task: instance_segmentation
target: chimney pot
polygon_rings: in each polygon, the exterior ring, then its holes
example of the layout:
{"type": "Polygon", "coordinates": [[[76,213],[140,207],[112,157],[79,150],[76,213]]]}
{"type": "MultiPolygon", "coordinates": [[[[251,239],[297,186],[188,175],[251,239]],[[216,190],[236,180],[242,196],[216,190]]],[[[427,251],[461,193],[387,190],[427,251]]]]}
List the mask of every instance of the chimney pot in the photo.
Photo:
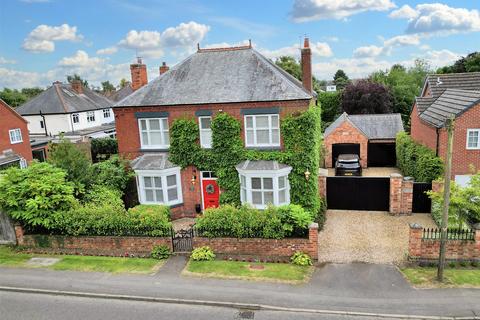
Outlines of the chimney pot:
{"type": "Polygon", "coordinates": [[[78,94],[82,94],[83,92],[83,85],[81,81],[79,80],[72,80],[71,85],[72,89],[78,94]]]}
{"type": "Polygon", "coordinates": [[[159,71],[160,75],[161,75],[168,71],[169,70],[169,66],[167,66],[166,62],[162,62],[162,65],[160,66],[159,71]]]}
{"type": "Polygon", "coordinates": [[[137,57],[137,63],[135,64],[131,64],[130,67],[132,81],[131,84],[133,90],[135,91],[142,87],[148,83],[147,73],[147,69],[145,64],[143,64],[141,57],[137,57]]]}
{"type": "Polygon", "coordinates": [[[304,48],[309,48],[309,38],[307,37],[305,37],[304,42],[304,48]]]}

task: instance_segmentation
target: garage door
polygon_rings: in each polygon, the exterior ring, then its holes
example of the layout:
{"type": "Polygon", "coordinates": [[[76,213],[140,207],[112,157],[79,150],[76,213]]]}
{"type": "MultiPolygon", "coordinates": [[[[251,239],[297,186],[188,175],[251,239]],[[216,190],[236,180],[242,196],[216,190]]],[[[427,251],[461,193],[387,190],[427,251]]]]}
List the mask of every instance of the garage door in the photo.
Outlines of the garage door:
{"type": "Polygon", "coordinates": [[[392,167],[396,166],[396,156],[395,143],[368,143],[368,159],[367,163],[368,167],[392,167]]]}
{"type": "Polygon", "coordinates": [[[360,158],[360,144],[356,144],[345,143],[341,144],[333,144],[332,147],[332,167],[335,167],[335,164],[336,160],[340,154],[357,154],[360,158]]]}

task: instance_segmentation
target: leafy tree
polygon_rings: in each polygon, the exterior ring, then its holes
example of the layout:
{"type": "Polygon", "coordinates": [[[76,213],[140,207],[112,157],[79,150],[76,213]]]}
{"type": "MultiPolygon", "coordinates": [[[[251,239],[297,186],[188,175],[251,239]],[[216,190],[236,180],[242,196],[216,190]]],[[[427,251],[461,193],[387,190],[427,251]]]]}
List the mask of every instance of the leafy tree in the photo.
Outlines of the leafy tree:
{"type": "Polygon", "coordinates": [[[88,82],[87,80],[83,80],[79,75],[75,73],[74,75],[67,75],[67,81],[70,83],[72,83],[72,81],[77,80],[81,81],[83,86],[86,87],[88,87],[88,82]]]}
{"type": "Polygon", "coordinates": [[[474,52],[469,54],[465,57],[462,57],[456,61],[455,61],[453,65],[447,66],[442,67],[437,70],[437,73],[453,73],[476,72],[480,72],[480,52],[474,52]]]}
{"type": "Polygon", "coordinates": [[[0,93],[0,98],[4,101],[9,105],[14,108],[25,103],[28,99],[28,97],[23,93],[16,89],[14,89],[4,88],[0,93]]]}
{"type": "Polygon", "coordinates": [[[93,161],[96,162],[101,161],[107,159],[112,155],[118,154],[118,144],[117,139],[108,137],[104,138],[97,138],[91,140],[91,152],[93,161]]]}
{"type": "Polygon", "coordinates": [[[349,78],[343,70],[339,69],[335,74],[334,77],[334,81],[333,81],[337,88],[337,90],[340,90],[346,87],[350,82],[349,78]]]}
{"type": "Polygon", "coordinates": [[[108,81],[103,81],[105,82],[101,82],[102,87],[102,91],[105,93],[107,92],[111,92],[115,91],[115,86],[108,81]]]}
{"type": "Polygon", "coordinates": [[[93,177],[91,183],[94,185],[107,187],[111,189],[116,190],[123,194],[126,188],[129,181],[134,175],[133,171],[131,170],[127,161],[121,159],[117,156],[113,156],[108,160],[94,164],[91,168],[92,176],[93,177]]]}
{"type": "Polygon", "coordinates": [[[123,88],[130,84],[131,83],[124,78],[123,78],[121,79],[119,84],[120,88],[123,88]]]}
{"type": "Polygon", "coordinates": [[[41,227],[48,230],[54,226],[56,221],[61,217],[63,211],[68,210],[77,202],[73,195],[74,191],[73,184],[66,180],[66,172],[47,163],[43,163],[33,162],[30,166],[25,169],[21,169],[13,167],[3,171],[0,177],[0,207],[4,209],[12,218],[24,224],[28,227],[41,227]]]}
{"type": "MultiPolygon", "coordinates": [[[[294,57],[288,56],[282,56],[276,59],[275,64],[281,68],[300,81],[302,81],[302,70],[301,65],[294,57]]],[[[312,82],[313,90],[318,93],[317,94],[321,92],[321,87],[322,85],[319,80],[314,77],[312,77],[312,82]]]]}
{"type": "Polygon", "coordinates": [[[34,97],[38,95],[44,91],[44,89],[37,87],[33,87],[29,88],[24,88],[21,90],[22,94],[24,94],[27,98],[29,100],[34,97]]]}
{"type": "Polygon", "coordinates": [[[321,118],[323,123],[322,128],[324,129],[332,122],[341,114],[341,92],[337,91],[338,92],[322,92],[318,94],[318,101],[321,107],[321,118]]]}
{"type": "Polygon", "coordinates": [[[357,83],[347,85],[342,94],[342,110],[350,114],[372,114],[391,113],[393,105],[393,98],[388,88],[384,85],[367,80],[362,80],[357,83]]]}
{"type": "Polygon", "coordinates": [[[49,151],[48,162],[56,167],[64,169],[67,173],[66,180],[73,182],[75,186],[77,194],[83,192],[84,188],[90,184],[92,177],[90,173],[90,161],[84,152],[80,150],[77,146],[70,141],[62,137],[60,143],[51,143],[49,146],[49,151]]]}

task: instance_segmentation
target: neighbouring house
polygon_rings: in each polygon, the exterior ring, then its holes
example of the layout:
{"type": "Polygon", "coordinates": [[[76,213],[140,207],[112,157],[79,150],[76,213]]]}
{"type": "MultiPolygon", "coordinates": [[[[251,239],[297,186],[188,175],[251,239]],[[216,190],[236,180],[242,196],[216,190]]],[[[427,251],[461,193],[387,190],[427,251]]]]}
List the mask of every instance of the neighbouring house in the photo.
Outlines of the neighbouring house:
{"type": "Polygon", "coordinates": [[[356,154],[360,157],[360,161],[363,168],[370,167],[380,167],[395,166],[396,162],[395,141],[397,133],[404,130],[402,120],[400,114],[379,114],[349,115],[343,112],[331,125],[327,127],[324,133],[325,159],[325,164],[327,168],[334,167],[337,157],[341,154],[356,154]]]}
{"type": "Polygon", "coordinates": [[[12,108],[0,98],[0,170],[14,165],[23,168],[27,166],[28,162],[32,161],[32,150],[30,146],[29,135],[27,128],[27,121],[23,118],[12,108]]]}
{"type": "MultiPolygon", "coordinates": [[[[306,111],[315,98],[312,88],[311,53],[308,39],[305,40],[302,56],[303,82],[299,81],[281,69],[249,45],[240,47],[201,49],[170,69],[165,64],[160,67],[160,76],[119,102],[114,107],[119,153],[133,160],[132,165],[137,177],[137,186],[140,204],[169,204],[175,217],[194,215],[204,208],[218,206],[220,190],[216,181],[216,174],[211,170],[200,170],[192,165],[183,169],[169,160],[170,130],[175,119],[194,118],[199,127],[200,147],[212,148],[211,122],[219,112],[228,113],[241,123],[241,136],[245,148],[259,150],[282,150],[284,144],[280,130],[280,120],[299,111],[306,111]]],[[[290,203],[288,174],[293,168],[276,161],[247,161],[236,164],[236,168],[240,182],[241,201],[262,209],[269,203],[277,205],[290,203]]]]}
{"type": "Polygon", "coordinates": [[[480,170],[480,71],[471,73],[447,74],[434,74],[427,76],[421,95],[416,98],[411,115],[411,135],[414,140],[428,147],[444,160],[446,159],[447,139],[446,120],[453,116],[455,120],[452,165],[452,179],[462,185],[466,185],[470,180],[472,165],[476,170],[480,170]]]}
{"type": "Polygon", "coordinates": [[[66,84],[59,82],[55,82],[48,89],[16,109],[28,122],[28,129],[31,136],[56,136],[63,133],[67,136],[80,138],[84,137],[95,138],[114,136],[115,132],[114,116],[111,107],[113,102],[102,95],[95,92],[83,86],[81,81],[74,81],[66,84]]]}

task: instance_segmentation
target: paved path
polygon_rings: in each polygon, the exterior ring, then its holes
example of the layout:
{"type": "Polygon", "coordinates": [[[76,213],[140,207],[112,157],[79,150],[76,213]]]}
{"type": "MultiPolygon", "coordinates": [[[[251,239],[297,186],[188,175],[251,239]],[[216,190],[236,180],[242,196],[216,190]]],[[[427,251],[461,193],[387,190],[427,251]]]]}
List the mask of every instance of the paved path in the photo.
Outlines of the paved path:
{"type": "Polygon", "coordinates": [[[409,223],[418,223],[424,227],[435,227],[434,223],[429,214],[415,214],[411,216],[392,216],[386,212],[357,211],[337,210],[328,210],[326,223],[323,230],[319,234],[319,262],[325,262],[346,263],[357,262],[378,263],[383,264],[400,263],[404,261],[408,253],[409,231],[409,223]]]}
{"type": "Polygon", "coordinates": [[[475,313],[480,315],[480,290],[470,289],[450,289],[420,290],[412,289],[399,273],[394,266],[361,264],[327,264],[317,269],[309,283],[304,285],[292,285],[276,283],[254,282],[235,280],[201,279],[161,273],[154,275],[115,275],[103,273],[87,273],[67,271],[57,271],[42,269],[24,269],[0,268],[0,286],[31,288],[82,292],[116,294],[141,296],[215,301],[270,305],[285,307],[399,314],[440,315],[471,316],[475,313]]]}

